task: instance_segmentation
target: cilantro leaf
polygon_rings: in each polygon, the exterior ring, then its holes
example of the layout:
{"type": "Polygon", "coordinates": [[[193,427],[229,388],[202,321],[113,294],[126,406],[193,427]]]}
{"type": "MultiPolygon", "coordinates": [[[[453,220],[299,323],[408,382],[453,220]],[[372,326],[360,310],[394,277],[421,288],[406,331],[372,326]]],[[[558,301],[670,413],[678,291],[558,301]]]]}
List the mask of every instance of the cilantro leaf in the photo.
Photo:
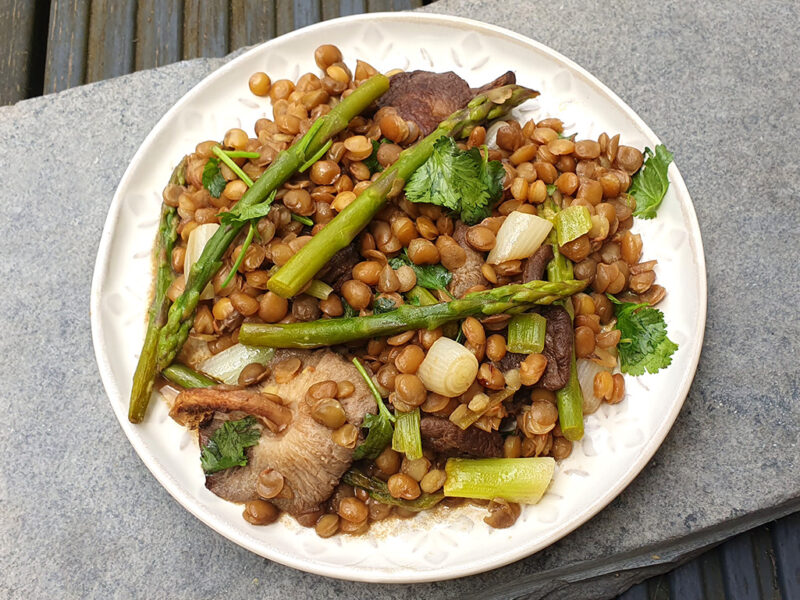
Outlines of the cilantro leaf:
{"type": "Polygon", "coordinates": [[[353,460],[359,460],[363,458],[374,459],[382,452],[391,441],[393,436],[394,430],[392,423],[381,411],[377,414],[367,413],[363,419],[362,427],[368,429],[368,433],[366,439],[355,450],[353,454],[353,460]]]}
{"type": "Polygon", "coordinates": [[[373,314],[380,314],[384,313],[389,312],[397,308],[395,301],[391,298],[384,296],[379,296],[373,304],[373,314]]]}
{"type": "Polygon", "coordinates": [[[663,313],[645,303],[639,304],[619,301],[609,294],[608,296],[615,305],[616,327],[621,333],[621,339],[618,345],[621,370],[629,375],[641,375],[647,372],[654,373],[670,365],[672,356],[679,346],[668,338],[663,313]]]}
{"type": "Polygon", "coordinates": [[[417,265],[413,263],[404,249],[403,253],[389,260],[389,264],[394,270],[406,265],[413,269],[417,278],[417,285],[430,289],[441,289],[446,290],[452,278],[452,273],[443,266],[439,264],[433,265],[417,265]]]}
{"type": "Polygon", "coordinates": [[[489,215],[493,203],[500,198],[505,171],[500,161],[488,161],[487,153],[475,148],[465,151],[460,150],[452,138],[445,136],[436,141],[430,157],[414,173],[405,185],[405,194],[410,201],[435,204],[459,213],[461,220],[470,225],[476,223],[489,215]]]}
{"type": "Polygon", "coordinates": [[[343,313],[342,318],[350,318],[358,316],[358,312],[348,303],[344,297],[342,297],[341,300],[343,307],[343,313]]]}
{"type": "Polygon", "coordinates": [[[384,138],[379,142],[371,139],[373,150],[369,157],[368,157],[362,161],[369,169],[371,174],[384,171],[384,167],[378,162],[377,157],[378,150],[381,144],[389,143],[389,140],[384,138]]]}
{"type": "Polygon", "coordinates": [[[259,429],[255,427],[256,421],[254,417],[248,416],[240,420],[234,421],[227,421],[213,433],[207,445],[202,448],[201,457],[201,463],[205,473],[210,474],[236,466],[244,466],[248,463],[244,453],[244,449],[255,445],[259,442],[260,434],[259,429]]]}
{"type": "Polygon", "coordinates": [[[230,211],[223,213],[220,217],[220,223],[223,225],[232,225],[236,223],[243,224],[254,219],[259,219],[268,215],[275,197],[277,190],[273,190],[273,192],[263,201],[259,203],[239,210],[237,205],[230,211]]]}
{"type": "Polygon", "coordinates": [[[227,183],[219,168],[219,159],[214,158],[210,158],[207,162],[204,168],[202,178],[202,184],[214,198],[219,198],[227,183]]]}
{"type": "Polygon", "coordinates": [[[673,154],[663,145],[657,145],[654,152],[649,148],[645,148],[646,159],[643,166],[633,178],[628,193],[634,196],[636,203],[636,208],[633,215],[645,219],[654,218],[669,186],[669,181],[667,175],[669,165],[673,160],[673,154]]]}

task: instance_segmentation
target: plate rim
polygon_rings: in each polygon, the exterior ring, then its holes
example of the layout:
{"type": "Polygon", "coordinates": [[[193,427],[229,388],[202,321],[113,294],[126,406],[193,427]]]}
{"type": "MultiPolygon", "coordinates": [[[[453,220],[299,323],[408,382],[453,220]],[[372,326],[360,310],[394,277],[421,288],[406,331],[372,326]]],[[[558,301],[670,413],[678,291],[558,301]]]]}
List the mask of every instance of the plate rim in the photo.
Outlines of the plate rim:
{"type": "Polygon", "coordinates": [[[185,509],[214,531],[257,555],[296,569],[337,579],[377,583],[418,583],[447,580],[482,573],[528,557],[558,541],[594,517],[625,489],[647,465],[670,431],[687,397],[696,372],[702,347],[707,317],[707,275],[703,243],[694,205],[681,174],[674,162],[670,167],[670,179],[682,201],[697,270],[699,304],[697,314],[697,330],[692,337],[692,353],[678,385],[678,400],[642,449],[639,456],[614,484],[581,511],[563,523],[545,540],[525,546],[518,546],[478,561],[471,561],[464,567],[440,567],[409,576],[408,568],[390,572],[365,570],[360,566],[315,564],[313,558],[272,549],[270,556],[248,538],[242,539],[219,517],[201,505],[185,490],[175,484],[158,458],[147,447],[127,418],[127,413],[111,400],[114,380],[103,337],[100,302],[105,284],[105,275],[111,256],[112,233],[119,219],[122,205],[121,192],[132,176],[133,166],[141,160],[145,148],[158,133],[164,122],[178,112],[200,86],[222,76],[250,55],[274,44],[344,21],[371,21],[422,22],[474,31],[479,34],[508,38],[527,47],[531,47],[566,66],[613,101],[640,129],[653,144],[661,143],[658,137],[628,104],[596,77],[569,58],[536,40],[502,27],[468,18],[436,13],[414,12],[379,12],[347,16],[320,22],[282,35],[252,47],[202,78],[163,114],[137,148],[117,186],[105,220],[94,267],[90,295],[90,317],[94,352],[104,389],[122,429],[139,457],[161,486],[185,509]]]}

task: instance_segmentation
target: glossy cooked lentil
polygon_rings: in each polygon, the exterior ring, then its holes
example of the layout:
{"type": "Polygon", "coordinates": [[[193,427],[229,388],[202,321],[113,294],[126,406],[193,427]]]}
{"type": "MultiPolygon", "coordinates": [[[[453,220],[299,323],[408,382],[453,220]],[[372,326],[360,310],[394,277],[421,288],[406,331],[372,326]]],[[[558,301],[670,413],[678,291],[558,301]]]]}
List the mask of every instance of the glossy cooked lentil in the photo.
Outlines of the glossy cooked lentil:
{"type": "MultiPolygon", "coordinates": [[[[357,116],[310,169],[293,177],[279,189],[269,214],[258,221],[256,237],[227,285],[223,285],[243,248],[245,233],[233,244],[212,283],[213,297],[200,302],[190,337],[215,354],[235,344],[242,322],[287,323],[340,317],[347,305],[361,315],[371,314],[376,297],[389,298],[399,306],[418,280],[411,266],[391,267],[388,260],[404,251],[415,265],[439,265],[454,271],[466,263],[466,250],[453,239],[455,219],[439,206],[409,203],[404,197],[387,205],[355,241],[361,258],[338,289],[323,301],[303,293],[288,301],[266,289],[272,271],[285,263],[377,177],[365,161],[373,154],[373,141],[384,140],[374,157],[383,168],[420,137],[416,123],[402,119],[392,108],[381,108],[371,117],[357,116]],[[308,226],[296,217],[312,220],[308,226]]],[[[490,217],[468,229],[465,242],[485,259],[506,216],[515,210],[535,215],[548,195],[564,206],[585,206],[591,216],[592,230],[559,248],[574,264],[575,278],[590,281],[587,291],[573,296],[575,355],[610,368],[615,367],[619,331],[613,328],[614,310],[605,293],[656,304],[665,297],[665,289],[655,283],[655,260],[642,261],[642,237],[632,232],[634,199],[626,193],[644,158],[640,150],[621,144],[620,135],[601,134],[596,140],[565,134],[563,122],[554,117],[521,123],[510,121],[498,128],[488,158],[501,161],[506,172],[502,196],[490,217]]],[[[414,331],[352,345],[348,349],[370,369],[389,403],[397,410],[421,409],[422,414],[446,418],[465,407],[483,415],[471,426],[490,433],[504,426],[503,457],[551,456],[560,461],[570,455],[573,444],[560,434],[555,394],[540,385],[548,359],[539,352],[524,357],[517,368],[504,372],[498,366],[507,354],[507,314],[484,319],[467,318],[460,324],[464,343],[480,362],[477,378],[462,396],[450,398],[428,391],[416,373],[433,342],[446,333],[443,328],[414,331]],[[490,394],[506,387],[529,389],[487,410],[490,394]]],[[[337,47],[323,44],[313,53],[320,72],[303,74],[297,81],[273,80],[264,72],[253,73],[248,85],[254,95],[270,99],[274,118],[258,118],[252,132],[231,128],[220,141],[201,141],[185,161],[185,185],[169,184],[163,191],[163,203],[177,208],[179,238],[170,259],[177,276],[167,294],[172,301],[182,292],[186,243],[193,228],[215,222],[240,199],[248,187],[224,164],[219,168],[227,183],[217,199],[203,185],[203,171],[214,146],[257,153],[259,157],[233,159],[251,179],[259,178],[277,154],[299,139],[315,121],[377,70],[361,60],[351,72],[337,47]]],[[[410,516],[407,510],[378,503],[361,490],[343,484],[321,509],[297,519],[325,538],[339,532],[358,534],[389,515],[410,516]]],[[[426,448],[422,459],[411,461],[388,447],[375,460],[365,461],[364,471],[386,481],[392,497],[410,500],[443,488],[445,457],[426,448]]],[[[330,429],[334,443],[351,448],[359,441],[359,429],[348,422],[340,400],[354,393],[352,382],[330,380],[310,386],[306,397],[313,419],[330,429]]],[[[242,516],[254,526],[275,522],[280,512],[268,501],[282,493],[283,476],[268,469],[259,475],[258,500],[247,502],[242,516]]],[[[303,366],[295,357],[265,368],[254,362],[239,374],[239,386],[255,385],[272,373],[278,382],[292,380],[303,366]]],[[[625,392],[624,376],[607,370],[595,375],[589,407],[621,402],[625,392]]],[[[497,264],[482,263],[480,270],[490,287],[521,281],[522,261],[512,260],[497,264]]],[[[519,515],[520,506],[497,499],[488,504],[487,523],[494,527],[509,527],[519,515]]],[[[460,147],[483,147],[487,129],[478,126],[460,147]]],[[[466,292],[487,288],[478,284],[466,292]]]]}

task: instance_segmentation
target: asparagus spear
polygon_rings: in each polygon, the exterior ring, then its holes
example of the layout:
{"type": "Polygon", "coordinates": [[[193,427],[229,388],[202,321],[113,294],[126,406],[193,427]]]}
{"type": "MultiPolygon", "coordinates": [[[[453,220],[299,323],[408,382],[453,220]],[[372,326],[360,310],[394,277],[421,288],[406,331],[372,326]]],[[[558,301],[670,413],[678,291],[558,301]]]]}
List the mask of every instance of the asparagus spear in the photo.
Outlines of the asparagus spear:
{"type": "Polygon", "coordinates": [[[512,109],[526,100],[537,96],[538,92],[516,85],[510,85],[491,90],[472,99],[466,108],[457,111],[441,122],[437,129],[414,146],[403,151],[395,163],[381,173],[380,177],[329,223],[269,279],[268,286],[271,291],[286,298],[296,295],[332,257],[338,251],[347,246],[383,206],[387,199],[400,193],[406,181],[429,157],[437,140],[444,136],[461,137],[467,135],[482,122],[499,118],[506,115],[512,109]]]}
{"type": "Polygon", "coordinates": [[[413,329],[433,329],[445,323],[475,315],[490,315],[505,312],[515,307],[536,304],[548,304],[581,291],[586,287],[588,281],[574,281],[554,282],[533,281],[523,284],[512,284],[469,294],[462,299],[426,306],[403,305],[392,311],[371,316],[319,320],[286,324],[266,324],[244,323],[240,329],[239,342],[251,345],[279,348],[310,348],[334,345],[362,339],[392,335],[413,329]]]}
{"type": "Polygon", "coordinates": [[[169,381],[186,389],[201,388],[209,387],[220,384],[219,382],[180,363],[174,362],[162,371],[162,376],[169,381]]]}
{"type": "Polygon", "coordinates": [[[365,475],[364,473],[355,468],[349,470],[343,475],[342,480],[346,484],[364,489],[368,492],[371,498],[381,503],[401,507],[413,511],[418,511],[430,509],[444,499],[444,495],[442,491],[438,491],[430,494],[422,493],[416,500],[407,500],[393,497],[389,492],[387,484],[383,481],[379,479],[365,475]]]}
{"type": "MultiPolygon", "coordinates": [[[[175,208],[163,204],[155,249],[157,267],[155,293],[149,312],[148,324],[144,342],[134,376],[129,406],[129,420],[134,423],[139,423],[143,419],[152,391],[157,364],[157,348],[159,331],[166,321],[170,302],[165,295],[172,281],[171,254],[177,235],[178,216],[175,208]]],[[[180,184],[183,180],[184,160],[174,170],[169,183],[180,184]]]]}
{"type": "Polygon", "coordinates": [[[280,153],[265,172],[245,193],[231,211],[234,217],[221,226],[206,245],[200,258],[192,267],[187,279],[184,293],[176,300],[169,312],[168,318],[159,335],[157,368],[161,370],[170,364],[185,341],[192,326],[195,312],[201,293],[222,265],[223,256],[246,222],[245,218],[252,213],[252,208],[258,205],[308,161],[322,151],[329,140],[346,127],[348,123],[388,89],[389,79],[379,73],[366,81],[325,116],[320,118],[301,140],[285,151],[280,153]]]}

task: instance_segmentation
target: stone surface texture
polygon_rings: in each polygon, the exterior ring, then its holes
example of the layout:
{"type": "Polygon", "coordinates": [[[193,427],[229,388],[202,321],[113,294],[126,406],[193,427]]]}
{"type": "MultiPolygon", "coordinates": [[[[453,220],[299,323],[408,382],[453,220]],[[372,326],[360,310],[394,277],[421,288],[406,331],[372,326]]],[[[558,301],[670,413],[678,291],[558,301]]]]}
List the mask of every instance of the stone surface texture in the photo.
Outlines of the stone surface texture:
{"type": "Polygon", "coordinates": [[[367,597],[374,598],[604,598],[733,533],[800,508],[798,429],[800,402],[797,242],[800,156],[794,149],[800,124],[797,83],[800,78],[798,23],[800,6],[793,2],[744,0],[704,3],[622,1],[593,7],[579,0],[556,2],[442,0],[425,9],[489,22],[526,34],[577,61],[623,98],[672,150],[695,204],[705,245],[709,282],[708,319],[700,367],[683,411],[656,457],[618,499],[579,530],[538,554],[498,570],[459,580],[414,586],[355,584],[310,575],[261,559],[213,532],[174,501],[145,468],[120,430],[102,388],[93,355],[89,322],[89,290],[97,246],[112,193],[137,147],[168,107],[224,60],[201,59],[139,73],[0,108],[0,171],[5,179],[0,206],[0,277],[4,290],[0,329],[0,407],[0,598],[131,598],[367,597]]]}

